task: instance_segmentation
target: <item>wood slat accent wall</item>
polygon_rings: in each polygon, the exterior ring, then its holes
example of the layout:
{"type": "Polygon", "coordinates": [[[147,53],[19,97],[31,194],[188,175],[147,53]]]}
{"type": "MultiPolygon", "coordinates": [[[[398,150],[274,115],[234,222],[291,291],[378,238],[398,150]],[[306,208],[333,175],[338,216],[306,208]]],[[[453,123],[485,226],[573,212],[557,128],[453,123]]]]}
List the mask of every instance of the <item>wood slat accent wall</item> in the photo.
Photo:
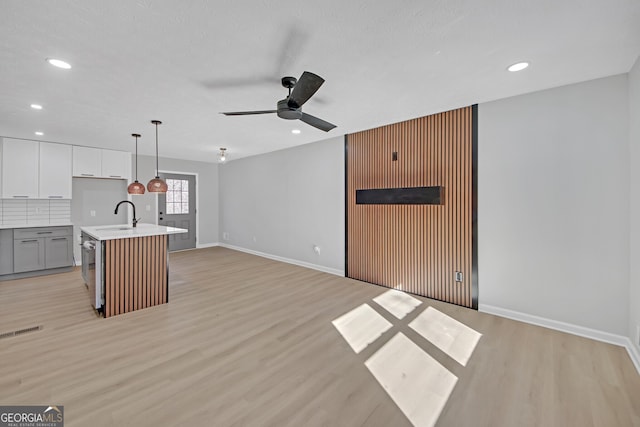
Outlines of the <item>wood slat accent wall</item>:
{"type": "Polygon", "coordinates": [[[167,235],[153,236],[110,240],[106,241],[104,250],[105,272],[104,276],[105,286],[105,299],[104,316],[108,317],[165,303],[168,301],[167,288],[167,235]]]}
{"type": "Polygon", "coordinates": [[[455,110],[348,135],[346,139],[347,277],[369,282],[464,306],[477,308],[477,290],[472,289],[472,272],[473,106],[455,110]],[[382,188],[415,187],[422,186],[443,186],[443,205],[356,205],[356,190],[382,188]],[[462,284],[455,281],[455,271],[463,272],[462,284]],[[397,161],[392,161],[392,152],[397,152],[397,161]]]}

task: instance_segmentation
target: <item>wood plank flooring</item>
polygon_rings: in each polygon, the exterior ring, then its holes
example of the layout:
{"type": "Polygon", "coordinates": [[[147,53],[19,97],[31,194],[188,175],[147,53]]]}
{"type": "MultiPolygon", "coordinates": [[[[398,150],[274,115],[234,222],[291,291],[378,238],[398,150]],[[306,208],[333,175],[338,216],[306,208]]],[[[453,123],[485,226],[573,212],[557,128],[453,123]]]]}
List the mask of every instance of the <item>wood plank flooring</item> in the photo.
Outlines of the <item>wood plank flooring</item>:
{"type": "Polygon", "coordinates": [[[211,248],[170,254],[170,303],[106,319],[96,317],[89,304],[88,293],[81,280],[80,271],[0,283],[0,333],[37,325],[43,330],[0,340],[0,404],[64,404],[66,426],[410,426],[410,422],[364,364],[397,333],[401,333],[457,377],[457,382],[438,419],[437,426],[640,426],[640,378],[623,348],[477,312],[420,297],[422,304],[400,321],[372,300],[388,289],[222,248],[211,248]],[[430,306],[483,334],[465,367],[458,363],[407,325],[430,306]],[[356,355],[331,322],[362,304],[367,304],[394,326],[356,355]]]}

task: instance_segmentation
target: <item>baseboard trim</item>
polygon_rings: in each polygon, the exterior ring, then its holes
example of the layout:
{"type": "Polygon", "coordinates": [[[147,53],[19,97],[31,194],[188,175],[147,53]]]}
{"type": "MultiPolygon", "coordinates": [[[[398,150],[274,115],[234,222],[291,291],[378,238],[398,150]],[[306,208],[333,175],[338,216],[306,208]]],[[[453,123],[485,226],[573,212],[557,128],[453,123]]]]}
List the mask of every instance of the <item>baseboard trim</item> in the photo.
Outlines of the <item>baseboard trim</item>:
{"type": "Polygon", "coordinates": [[[640,352],[636,346],[632,343],[631,339],[627,338],[628,345],[626,347],[630,357],[639,373],[640,375],[640,352]]]}
{"type": "Polygon", "coordinates": [[[299,266],[308,268],[320,271],[339,276],[344,277],[344,270],[341,270],[302,261],[293,259],[253,250],[223,243],[220,243],[219,246],[247,253],[266,258],[299,266]]]}
{"type": "Polygon", "coordinates": [[[198,244],[196,245],[196,249],[200,249],[214,247],[219,246],[221,245],[217,242],[213,242],[215,243],[210,243],[198,244]]]}
{"type": "Polygon", "coordinates": [[[498,307],[484,304],[478,304],[478,311],[535,325],[591,339],[624,347],[627,351],[631,359],[639,374],[640,374],[640,355],[637,350],[628,337],[597,330],[581,326],[563,322],[498,307]]]}

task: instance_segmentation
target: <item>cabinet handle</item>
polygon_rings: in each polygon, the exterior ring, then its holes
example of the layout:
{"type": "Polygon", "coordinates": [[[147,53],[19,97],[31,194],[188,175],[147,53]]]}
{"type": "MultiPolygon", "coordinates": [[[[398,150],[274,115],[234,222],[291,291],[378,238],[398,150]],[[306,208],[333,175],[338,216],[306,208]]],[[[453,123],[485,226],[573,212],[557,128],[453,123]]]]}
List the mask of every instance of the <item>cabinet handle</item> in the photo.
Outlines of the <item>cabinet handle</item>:
{"type": "Polygon", "coordinates": [[[94,176],[94,174],[81,173],[80,175],[83,176],[94,176]]]}
{"type": "Polygon", "coordinates": [[[63,198],[63,196],[48,196],[48,198],[57,198],[55,199],[59,198],[61,198],[59,199],[63,198]]]}
{"type": "Polygon", "coordinates": [[[67,238],[65,237],[62,237],[58,238],[51,238],[52,241],[67,240],[67,238]]]}
{"type": "Polygon", "coordinates": [[[15,195],[11,197],[15,198],[29,198],[29,196],[23,195],[15,195]]]}
{"type": "Polygon", "coordinates": [[[38,242],[38,239],[31,239],[29,240],[22,240],[21,243],[27,243],[34,242],[38,242]]]}
{"type": "Polygon", "coordinates": [[[39,231],[41,232],[37,232],[37,234],[50,234],[54,232],[51,231],[39,231]]]}

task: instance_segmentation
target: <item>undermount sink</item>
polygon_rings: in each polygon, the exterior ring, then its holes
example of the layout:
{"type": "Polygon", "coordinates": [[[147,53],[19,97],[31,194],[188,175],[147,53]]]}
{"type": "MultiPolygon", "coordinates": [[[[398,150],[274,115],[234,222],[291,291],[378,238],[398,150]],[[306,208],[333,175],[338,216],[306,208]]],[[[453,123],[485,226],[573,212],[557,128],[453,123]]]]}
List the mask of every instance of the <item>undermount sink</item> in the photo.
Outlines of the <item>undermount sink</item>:
{"type": "Polygon", "coordinates": [[[115,230],[113,231],[122,230],[132,230],[133,228],[134,227],[118,226],[113,226],[111,227],[97,228],[96,231],[102,231],[115,230]]]}

